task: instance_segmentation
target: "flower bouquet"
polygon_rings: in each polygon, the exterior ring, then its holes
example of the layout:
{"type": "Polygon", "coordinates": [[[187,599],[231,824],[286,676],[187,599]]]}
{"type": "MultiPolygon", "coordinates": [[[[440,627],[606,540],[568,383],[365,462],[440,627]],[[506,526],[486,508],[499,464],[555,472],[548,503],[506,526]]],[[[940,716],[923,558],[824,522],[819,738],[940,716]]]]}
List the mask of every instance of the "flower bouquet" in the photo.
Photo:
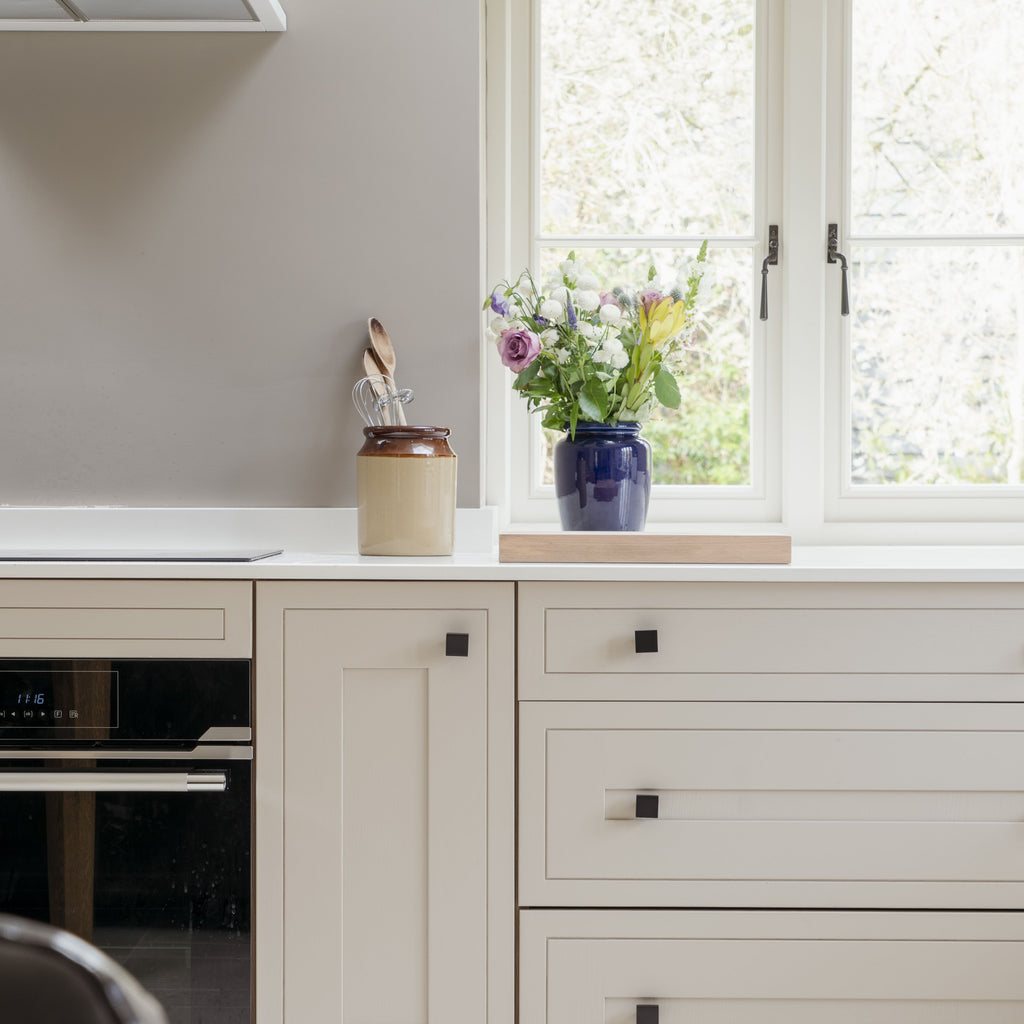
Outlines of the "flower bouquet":
{"type": "Polygon", "coordinates": [[[526,397],[530,409],[543,412],[543,426],[575,435],[578,421],[608,424],[646,421],[656,404],[677,409],[681,400],[677,378],[679,356],[689,342],[696,321],[695,306],[705,295],[706,241],[681,280],[672,287],[658,286],[655,268],[651,267],[645,287],[631,291],[621,287],[599,292],[599,283],[573,252],[559,266],[560,278],[541,291],[527,269],[514,282],[498,285],[484,303],[497,317],[489,324],[503,364],[516,374],[512,387],[526,397]]]}
{"type": "Polygon", "coordinates": [[[616,286],[609,292],[599,291],[599,282],[572,252],[559,266],[559,278],[540,290],[528,270],[494,289],[483,305],[496,315],[489,326],[503,364],[516,374],[512,387],[526,398],[530,410],[541,412],[543,427],[568,433],[554,451],[555,488],[563,525],[567,529],[643,529],[650,490],[649,446],[637,434],[657,404],[677,409],[682,401],[679,387],[680,357],[692,338],[697,304],[705,298],[710,279],[705,274],[708,243],[704,242],[687,271],[671,286],[660,283],[652,266],[644,288],[630,290],[616,286]]]}

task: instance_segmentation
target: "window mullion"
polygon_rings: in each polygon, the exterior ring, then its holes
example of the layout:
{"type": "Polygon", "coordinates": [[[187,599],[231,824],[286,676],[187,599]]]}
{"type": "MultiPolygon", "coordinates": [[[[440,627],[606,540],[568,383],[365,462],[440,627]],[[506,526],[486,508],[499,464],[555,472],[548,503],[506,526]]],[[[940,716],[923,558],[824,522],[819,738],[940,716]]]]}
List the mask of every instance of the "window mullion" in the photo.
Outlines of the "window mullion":
{"type": "Polygon", "coordinates": [[[826,214],[825,171],[826,134],[826,54],[828,6],[817,0],[785,0],[785,76],[783,86],[783,214],[781,237],[784,283],[782,381],[783,520],[795,539],[805,544],[822,541],[825,451],[822,427],[824,403],[824,359],[826,264],[825,260],[826,214]]]}

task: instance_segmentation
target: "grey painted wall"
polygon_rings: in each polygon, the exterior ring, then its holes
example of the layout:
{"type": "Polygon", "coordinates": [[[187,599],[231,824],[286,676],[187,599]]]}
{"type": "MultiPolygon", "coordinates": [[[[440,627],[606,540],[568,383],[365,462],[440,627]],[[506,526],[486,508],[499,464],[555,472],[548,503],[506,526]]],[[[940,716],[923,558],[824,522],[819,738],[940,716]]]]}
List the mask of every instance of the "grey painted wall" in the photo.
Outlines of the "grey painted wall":
{"type": "Polygon", "coordinates": [[[459,460],[459,504],[479,505],[479,0],[339,2],[335,0],[284,0],[290,27],[284,35],[0,33],[0,505],[347,506],[355,504],[354,454],[363,437],[348,394],[360,370],[368,315],[380,316],[397,347],[399,382],[417,390],[409,422],[448,424],[459,460]]]}

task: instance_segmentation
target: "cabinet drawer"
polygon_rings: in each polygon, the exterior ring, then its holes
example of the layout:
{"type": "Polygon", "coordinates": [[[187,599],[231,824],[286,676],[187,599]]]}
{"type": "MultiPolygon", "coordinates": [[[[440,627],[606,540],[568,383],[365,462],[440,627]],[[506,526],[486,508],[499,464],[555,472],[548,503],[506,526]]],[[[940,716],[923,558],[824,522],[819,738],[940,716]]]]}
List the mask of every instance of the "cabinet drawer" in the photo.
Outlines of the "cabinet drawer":
{"type": "Polygon", "coordinates": [[[520,1024],[628,1024],[654,1018],[661,1024],[833,1024],[963,1024],[1018,1024],[1024,1017],[1024,914],[742,912],[526,911],[520,921],[520,1024]],[[657,1018],[638,1016],[637,1005],[657,1006],[657,1018]]]}
{"type": "Polygon", "coordinates": [[[68,581],[0,581],[0,657],[225,657],[249,658],[252,650],[252,584],[245,581],[125,581],[68,581]]]}
{"type": "Polygon", "coordinates": [[[1024,700],[1024,587],[1000,584],[919,585],[915,584],[611,584],[601,587],[571,583],[523,583],[519,591],[519,692],[522,699],[1024,700]]]}
{"type": "Polygon", "coordinates": [[[1024,705],[954,704],[521,702],[520,707],[520,903],[525,906],[671,906],[1024,907],[1024,705]],[[657,817],[637,817],[637,795],[658,798],[657,817]]]}

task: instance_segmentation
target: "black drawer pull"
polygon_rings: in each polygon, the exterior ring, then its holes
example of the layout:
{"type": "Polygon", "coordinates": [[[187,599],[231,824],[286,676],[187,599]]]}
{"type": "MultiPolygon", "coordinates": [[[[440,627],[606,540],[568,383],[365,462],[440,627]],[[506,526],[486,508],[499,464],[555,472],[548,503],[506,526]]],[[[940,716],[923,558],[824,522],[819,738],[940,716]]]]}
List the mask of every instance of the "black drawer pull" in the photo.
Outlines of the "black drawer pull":
{"type": "Polygon", "coordinates": [[[653,818],[655,819],[659,817],[659,797],[655,794],[637,794],[635,801],[635,818],[653,818]]]}
{"type": "Polygon", "coordinates": [[[659,1007],[655,1004],[636,1004],[636,1024],[658,1024],[659,1018],[659,1007]]]}
{"type": "Polygon", "coordinates": [[[635,653],[658,653],[658,632],[655,628],[654,630],[635,630],[635,653]]]}
{"type": "Polygon", "coordinates": [[[469,635],[464,633],[446,633],[445,654],[449,657],[468,657],[469,649],[469,635]]]}

